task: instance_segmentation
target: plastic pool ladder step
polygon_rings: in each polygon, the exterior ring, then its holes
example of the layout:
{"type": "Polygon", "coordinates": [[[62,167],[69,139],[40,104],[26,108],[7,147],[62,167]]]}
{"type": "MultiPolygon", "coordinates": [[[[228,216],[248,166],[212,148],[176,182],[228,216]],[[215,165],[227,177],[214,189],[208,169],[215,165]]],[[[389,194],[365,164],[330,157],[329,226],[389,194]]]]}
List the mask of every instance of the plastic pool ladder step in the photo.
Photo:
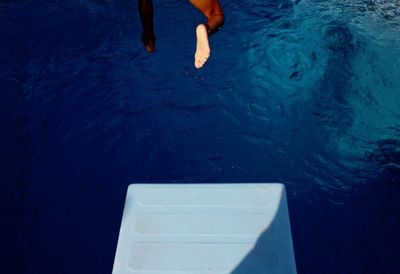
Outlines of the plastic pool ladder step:
{"type": "Polygon", "coordinates": [[[295,274],[296,270],[285,191],[283,184],[134,184],[129,186],[121,226],[113,270],[113,274],[264,274],[295,274]]]}

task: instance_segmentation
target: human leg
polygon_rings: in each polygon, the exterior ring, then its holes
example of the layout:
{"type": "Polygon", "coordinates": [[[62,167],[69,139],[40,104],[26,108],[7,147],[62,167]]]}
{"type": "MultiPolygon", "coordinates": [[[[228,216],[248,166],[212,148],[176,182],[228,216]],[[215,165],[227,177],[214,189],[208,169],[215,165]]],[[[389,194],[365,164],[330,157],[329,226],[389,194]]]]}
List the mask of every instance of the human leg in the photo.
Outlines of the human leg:
{"type": "Polygon", "coordinates": [[[196,36],[197,40],[196,44],[195,61],[195,68],[201,68],[207,60],[209,58],[211,50],[210,50],[208,37],[219,30],[222,26],[225,19],[223,11],[220,5],[218,0],[188,0],[207,17],[207,23],[203,24],[199,24],[196,29],[196,36]]]}
{"type": "Polygon", "coordinates": [[[189,0],[191,3],[205,15],[207,19],[207,23],[203,25],[205,25],[209,36],[214,33],[216,32],[223,26],[225,19],[223,10],[218,0],[189,0]]]}
{"type": "Polygon", "coordinates": [[[141,38],[144,45],[147,51],[151,53],[155,50],[155,39],[153,25],[153,5],[152,0],[138,0],[138,8],[140,16],[143,29],[143,32],[141,38]]]}

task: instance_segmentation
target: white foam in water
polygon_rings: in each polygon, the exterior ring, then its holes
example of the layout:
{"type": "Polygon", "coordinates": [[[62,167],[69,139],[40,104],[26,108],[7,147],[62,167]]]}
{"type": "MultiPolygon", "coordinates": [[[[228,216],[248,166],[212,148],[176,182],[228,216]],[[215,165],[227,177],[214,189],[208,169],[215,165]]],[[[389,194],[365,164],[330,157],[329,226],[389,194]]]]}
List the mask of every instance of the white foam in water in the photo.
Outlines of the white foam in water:
{"type": "Polygon", "coordinates": [[[261,273],[278,274],[295,274],[296,270],[285,191],[283,184],[133,184],[128,190],[113,269],[113,274],[185,274],[257,274],[261,273]]]}

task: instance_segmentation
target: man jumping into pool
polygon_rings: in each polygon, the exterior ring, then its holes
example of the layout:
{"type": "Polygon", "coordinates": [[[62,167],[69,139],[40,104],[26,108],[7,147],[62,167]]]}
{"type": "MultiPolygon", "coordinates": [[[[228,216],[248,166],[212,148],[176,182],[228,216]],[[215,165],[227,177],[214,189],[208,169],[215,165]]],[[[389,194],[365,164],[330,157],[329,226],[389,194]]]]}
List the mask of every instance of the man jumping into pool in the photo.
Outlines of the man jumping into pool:
{"type": "MultiPolygon", "coordinates": [[[[224,13],[218,0],[189,0],[189,2],[203,13],[207,19],[207,23],[198,25],[196,29],[196,51],[194,57],[195,61],[194,62],[195,67],[199,69],[205,64],[210,55],[209,37],[220,29],[224,22],[224,13]]],[[[153,7],[152,0],[138,0],[138,6],[143,28],[143,32],[141,38],[146,50],[150,53],[155,50],[155,37],[153,27],[153,7]]]]}

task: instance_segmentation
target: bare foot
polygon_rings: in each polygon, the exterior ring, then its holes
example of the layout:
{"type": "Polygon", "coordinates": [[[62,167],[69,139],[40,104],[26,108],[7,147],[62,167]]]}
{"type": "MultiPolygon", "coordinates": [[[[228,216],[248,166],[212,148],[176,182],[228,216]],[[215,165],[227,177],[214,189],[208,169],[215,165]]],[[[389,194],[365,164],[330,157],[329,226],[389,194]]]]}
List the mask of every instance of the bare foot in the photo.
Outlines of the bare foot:
{"type": "Polygon", "coordinates": [[[145,35],[145,33],[142,33],[141,38],[147,52],[152,53],[155,49],[155,39],[154,35],[145,35]]]}
{"type": "Polygon", "coordinates": [[[196,48],[195,57],[194,55],[195,60],[194,64],[197,69],[201,68],[205,63],[209,57],[210,55],[210,50],[208,36],[207,31],[205,25],[201,24],[197,26],[196,31],[196,36],[197,40],[196,44],[196,48]]]}

